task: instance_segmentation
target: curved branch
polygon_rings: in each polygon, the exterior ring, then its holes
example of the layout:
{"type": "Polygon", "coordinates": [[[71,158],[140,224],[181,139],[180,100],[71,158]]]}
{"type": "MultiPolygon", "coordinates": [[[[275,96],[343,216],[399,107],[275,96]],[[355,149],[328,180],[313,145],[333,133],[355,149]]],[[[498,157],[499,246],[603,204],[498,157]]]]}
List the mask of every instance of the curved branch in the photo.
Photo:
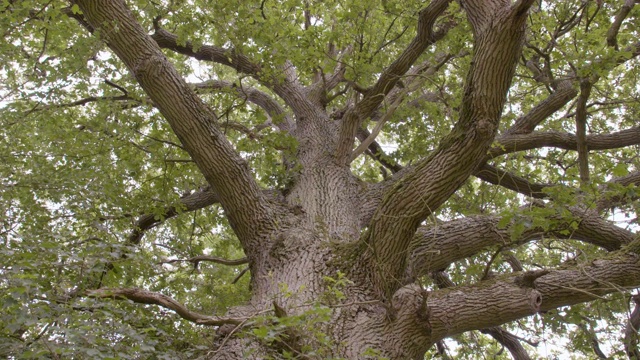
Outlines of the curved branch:
{"type": "Polygon", "coordinates": [[[489,328],[481,329],[480,332],[491,336],[508,350],[512,356],[514,360],[531,360],[531,358],[525,349],[520,342],[520,338],[513,334],[505,330],[500,327],[491,327],[489,328]]]}
{"type": "Polygon", "coordinates": [[[231,318],[224,318],[199,314],[188,309],[182,304],[172,298],[162,294],[136,288],[103,288],[87,291],[87,296],[97,298],[111,298],[117,300],[127,299],[136,303],[144,304],[157,305],[173,311],[182,318],[200,325],[217,326],[228,324],[232,324],[237,325],[242,323],[243,319],[231,318]]]}
{"type": "Polygon", "coordinates": [[[624,5],[620,9],[616,16],[607,33],[607,37],[606,38],[608,46],[618,48],[617,40],[617,36],[621,26],[623,22],[629,14],[634,6],[637,0],[626,0],[624,5]]]}
{"type": "Polygon", "coordinates": [[[247,56],[240,54],[233,49],[229,49],[208,45],[201,45],[196,52],[193,45],[189,40],[181,46],[178,40],[178,36],[156,25],[155,32],[150,36],[157,43],[159,47],[171,50],[178,53],[200,60],[205,60],[228,66],[241,73],[247,74],[258,78],[258,74],[260,70],[260,66],[252,62],[247,56]]]}
{"type": "MultiPolygon", "coordinates": [[[[184,45],[179,44],[177,35],[173,34],[156,24],[154,33],[150,37],[161,47],[200,60],[209,61],[228,66],[241,73],[249,75],[263,84],[273,91],[284,100],[287,105],[292,107],[294,111],[301,109],[308,105],[308,100],[298,94],[304,89],[297,83],[281,79],[276,75],[271,77],[265,78],[261,76],[261,66],[255,63],[247,56],[240,53],[231,47],[230,49],[209,45],[202,45],[196,51],[191,41],[187,41],[184,45]]],[[[286,67],[280,70],[288,77],[294,68],[288,60],[286,67]]]]}

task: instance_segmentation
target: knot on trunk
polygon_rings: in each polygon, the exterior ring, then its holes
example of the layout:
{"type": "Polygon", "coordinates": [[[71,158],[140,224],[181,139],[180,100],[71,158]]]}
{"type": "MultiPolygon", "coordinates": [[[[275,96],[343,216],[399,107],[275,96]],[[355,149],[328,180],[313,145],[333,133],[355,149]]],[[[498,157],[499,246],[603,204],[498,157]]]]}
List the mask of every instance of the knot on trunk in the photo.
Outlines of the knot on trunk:
{"type": "Polygon", "coordinates": [[[421,327],[426,324],[429,329],[428,323],[429,313],[427,302],[429,292],[421,288],[419,285],[413,284],[402,287],[392,296],[392,306],[390,307],[389,316],[392,320],[401,322],[410,321],[416,321],[420,323],[421,327]]]}

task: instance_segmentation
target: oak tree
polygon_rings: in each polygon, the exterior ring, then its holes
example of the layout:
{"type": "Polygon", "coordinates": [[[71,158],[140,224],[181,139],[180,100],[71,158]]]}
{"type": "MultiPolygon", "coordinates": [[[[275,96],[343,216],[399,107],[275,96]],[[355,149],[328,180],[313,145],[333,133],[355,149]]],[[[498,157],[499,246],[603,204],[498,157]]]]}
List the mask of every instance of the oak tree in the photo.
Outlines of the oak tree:
{"type": "Polygon", "coordinates": [[[0,97],[0,222],[3,245],[0,249],[0,355],[12,358],[408,359],[493,356],[519,359],[573,352],[579,357],[638,357],[639,296],[633,290],[640,286],[640,241],[636,232],[640,175],[640,73],[638,69],[640,10],[635,1],[438,0],[414,2],[395,0],[257,1],[157,0],[4,0],[0,5],[0,97]]]}

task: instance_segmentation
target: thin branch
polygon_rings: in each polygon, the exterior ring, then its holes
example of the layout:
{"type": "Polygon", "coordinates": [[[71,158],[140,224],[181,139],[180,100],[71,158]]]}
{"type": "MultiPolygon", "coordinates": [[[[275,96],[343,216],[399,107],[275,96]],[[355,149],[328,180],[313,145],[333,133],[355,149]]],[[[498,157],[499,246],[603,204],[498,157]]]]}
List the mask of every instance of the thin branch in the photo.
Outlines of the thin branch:
{"type": "Polygon", "coordinates": [[[170,264],[180,262],[189,262],[193,264],[196,269],[200,262],[212,262],[218,264],[230,266],[235,266],[249,263],[249,261],[246,257],[244,258],[233,260],[226,259],[209,255],[200,255],[185,259],[174,259],[161,261],[160,264],[170,264]]]}
{"type": "Polygon", "coordinates": [[[357,148],[351,153],[348,163],[350,163],[358,157],[368,149],[369,147],[375,140],[386,123],[392,116],[404,99],[404,96],[399,96],[387,109],[386,113],[379,119],[377,121],[376,125],[369,136],[361,142],[357,148]]]}
{"type": "Polygon", "coordinates": [[[87,291],[87,296],[97,298],[111,298],[117,300],[127,299],[136,303],[145,304],[156,305],[173,311],[182,318],[200,325],[217,326],[228,324],[239,324],[245,319],[233,318],[225,318],[205,315],[194,312],[188,309],[182,304],[172,298],[162,294],[141,289],[135,288],[103,288],[87,291]]]}
{"type": "Polygon", "coordinates": [[[601,193],[604,194],[596,203],[596,211],[599,213],[606,209],[611,208],[624,202],[628,200],[633,200],[624,195],[615,194],[612,196],[607,194],[607,188],[616,185],[626,187],[633,184],[640,187],[640,171],[638,171],[622,177],[613,179],[603,186],[601,193]]]}
{"type": "MultiPolygon", "coordinates": [[[[403,167],[395,162],[387,155],[379,144],[375,140],[370,143],[368,148],[369,152],[373,158],[394,174],[400,171],[403,167]]],[[[358,139],[363,142],[372,135],[367,129],[361,128],[357,134],[358,139]]]]}
{"type": "Polygon", "coordinates": [[[340,163],[346,163],[350,158],[354,139],[362,121],[371,115],[404,74],[406,73],[428,46],[434,43],[445,35],[448,30],[446,26],[436,33],[433,29],[435,22],[448,6],[451,0],[433,0],[426,9],[421,10],[419,14],[417,35],[402,53],[382,74],[378,80],[365,94],[362,100],[355,106],[349,109],[342,120],[336,157],[340,163]]]}
{"type": "Polygon", "coordinates": [[[508,349],[514,360],[531,360],[531,358],[525,349],[520,342],[520,338],[509,332],[500,327],[488,327],[490,328],[481,329],[480,332],[491,336],[503,346],[508,349]]]}
{"type": "Polygon", "coordinates": [[[231,284],[236,284],[250,269],[249,267],[245,267],[231,282],[231,284]]]}
{"type": "Polygon", "coordinates": [[[134,245],[139,244],[145,232],[162,222],[170,218],[174,217],[183,212],[188,212],[204,208],[216,203],[220,200],[212,190],[208,187],[207,187],[180,199],[180,205],[167,207],[162,214],[146,214],[141,216],[135,221],[134,228],[128,238],[128,243],[134,245]]]}
{"type": "Polygon", "coordinates": [[[629,317],[629,319],[624,331],[624,345],[626,354],[628,355],[630,360],[636,360],[640,359],[640,351],[638,348],[638,329],[640,329],[640,295],[637,294],[632,296],[632,300],[635,305],[633,310],[629,317]]]}
{"type": "Polygon", "coordinates": [[[517,119],[512,127],[507,130],[506,134],[524,134],[532,132],[538,125],[564,106],[575,97],[578,93],[573,87],[570,81],[563,81],[558,84],[557,89],[544,100],[536,105],[536,106],[525,115],[517,119]]]}
{"type": "Polygon", "coordinates": [[[629,14],[636,3],[636,0],[626,0],[624,5],[620,9],[616,16],[607,33],[607,45],[611,47],[618,48],[617,37],[619,31],[623,22],[629,14]]]}
{"type": "Polygon", "coordinates": [[[293,128],[294,124],[291,118],[280,105],[277,101],[267,94],[253,87],[245,85],[240,82],[240,84],[233,83],[229,81],[217,80],[209,80],[204,82],[190,85],[199,90],[205,90],[209,89],[214,90],[223,90],[232,91],[242,98],[263,108],[275,124],[279,126],[281,130],[287,131],[293,128]]]}
{"type": "Polygon", "coordinates": [[[552,185],[532,183],[524,178],[500,169],[488,164],[485,164],[472,174],[484,181],[512,190],[524,195],[539,199],[543,199],[548,196],[542,190],[552,185]]]}

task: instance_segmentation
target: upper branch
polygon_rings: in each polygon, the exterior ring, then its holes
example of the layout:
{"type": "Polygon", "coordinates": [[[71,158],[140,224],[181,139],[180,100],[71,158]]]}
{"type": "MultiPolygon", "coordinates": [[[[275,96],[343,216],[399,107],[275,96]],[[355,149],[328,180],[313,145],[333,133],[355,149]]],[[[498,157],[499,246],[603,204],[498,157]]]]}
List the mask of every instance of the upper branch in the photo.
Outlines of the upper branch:
{"type": "Polygon", "coordinates": [[[474,175],[480,179],[495,185],[498,185],[525,195],[530,197],[542,199],[547,197],[545,193],[542,190],[550,185],[544,184],[531,183],[524,178],[497,168],[488,164],[484,164],[483,166],[474,171],[474,175]]]}
{"type": "Polygon", "coordinates": [[[571,81],[563,81],[558,84],[557,89],[544,100],[538,104],[530,111],[525,115],[517,119],[515,123],[511,128],[507,130],[506,134],[518,134],[529,133],[533,131],[537,125],[566,105],[569,101],[575,97],[578,93],[572,86],[571,81]]]}
{"type": "MultiPolygon", "coordinates": [[[[552,132],[533,132],[535,133],[520,135],[521,134],[505,135],[497,138],[495,141],[501,145],[490,149],[488,158],[495,157],[510,153],[545,147],[554,147],[569,150],[577,150],[578,148],[576,135],[568,133],[552,132]]],[[[586,135],[586,144],[590,150],[602,150],[615,149],[640,144],[640,127],[632,128],[613,133],[608,134],[586,135]]]]}
{"type": "Polygon", "coordinates": [[[436,20],[447,8],[451,0],[433,0],[428,7],[420,11],[416,36],[402,53],[382,74],[376,83],[365,94],[363,98],[356,106],[349,109],[343,117],[340,132],[336,157],[341,164],[349,161],[354,139],[359,128],[361,121],[370,116],[403,75],[407,72],[427,47],[445,35],[447,28],[435,33],[433,28],[436,20]]]}
{"type": "Polygon", "coordinates": [[[166,30],[156,26],[155,32],[151,36],[160,47],[172,50],[196,59],[210,61],[231,67],[239,72],[253,76],[257,76],[260,69],[260,66],[252,62],[248,57],[238,53],[233,49],[229,49],[208,45],[203,45],[195,51],[192,43],[188,41],[183,45],[179,44],[177,35],[173,34],[166,30]]]}
{"type": "Polygon", "coordinates": [[[501,11],[492,11],[486,28],[477,33],[474,43],[475,52],[466,82],[460,117],[452,132],[444,138],[434,152],[420,162],[386,190],[367,231],[362,238],[368,249],[363,255],[371,267],[372,283],[384,294],[392,293],[397,287],[404,271],[407,252],[411,239],[419,224],[453,194],[466,180],[484,159],[487,151],[496,134],[507,92],[510,86],[520,52],[525,30],[526,17],[512,12],[506,2],[501,11]]]}
{"type": "Polygon", "coordinates": [[[617,36],[621,26],[623,22],[631,11],[635,4],[637,0],[626,0],[624,4],[616,16],[614,21],[609,29],[607,33],[607,45],[613,47],[617,48],[617,36]]]}
{"type": "Polygon", "coordinates": [[[265,224],[269,223],[269,205],[243,159],[236,152],[216,124],[216,116],[202,101],[188,85],[161,51],[157,43],[144,30],[127,7],[124,0],[113,0],[97,2],[86,0],[76,1],[81,8],[87,21],[95,28],[100,30],[100,34],[111,49],[127,66],[133,75],[167,120],[178,137],[214,190],[227,214],[231,224],[249,255],[253,240],[263,235],[265,224]]]}
{"type": "Polygon", "coordinates": [[[580,177],[581,181],[585,183],[589,181],[588,156],[588,151],[586,135],[587,121],[587,102],[591,92],[592,86],[591,82],[587,80],[582,80],[580,86],[580,94],[578,98],[575,117],[577,144],[578,158],[580,177]]]}

